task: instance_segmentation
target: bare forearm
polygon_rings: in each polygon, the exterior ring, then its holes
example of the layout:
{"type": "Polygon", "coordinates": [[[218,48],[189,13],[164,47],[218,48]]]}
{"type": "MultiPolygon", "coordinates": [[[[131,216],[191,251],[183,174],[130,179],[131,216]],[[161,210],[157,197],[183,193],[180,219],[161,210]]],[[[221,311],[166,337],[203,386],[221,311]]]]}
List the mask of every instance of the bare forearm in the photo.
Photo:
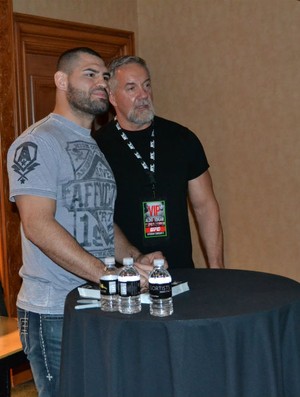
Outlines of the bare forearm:
{"type": "Polygon", "coordinates": [[[118,226],[118,225],[114,224],[115,238],[115,255],[117,262],[122,263],[123,258],[126,257],[133,257],[135,261],[141,254],[139,250],[131,244],[118,226]]]}
{"type": "Polygon", "coordinates": [[[223,232],[219,212],[218,205],[214,204],[213,206],[200,213],[196,213],[197,222],[201,238],[205,251],[207,261],[209,268],[224,268],[223,245],[223,232]]]}

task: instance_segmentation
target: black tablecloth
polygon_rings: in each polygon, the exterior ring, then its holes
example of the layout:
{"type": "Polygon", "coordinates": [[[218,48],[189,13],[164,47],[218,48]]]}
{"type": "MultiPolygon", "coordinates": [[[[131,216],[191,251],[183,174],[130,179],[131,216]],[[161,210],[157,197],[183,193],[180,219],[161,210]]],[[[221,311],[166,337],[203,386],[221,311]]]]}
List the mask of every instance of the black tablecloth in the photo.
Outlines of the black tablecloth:
{"type": "Polygon", "coordinates": [[[189,281],[190,291],[174,297],[174,315],[164,318],[151,317],[149,313],[149,305],[143,305],[141,313],[130,315],[103,312],[99,309],[73,310],[79,295],[76,289],[66,299],[62,353],[61,384],[61,397],[300,397],[300,284],[290,279],[265,273],[236,270],[190,269],[171,271],[173,279],[189,281]]]}

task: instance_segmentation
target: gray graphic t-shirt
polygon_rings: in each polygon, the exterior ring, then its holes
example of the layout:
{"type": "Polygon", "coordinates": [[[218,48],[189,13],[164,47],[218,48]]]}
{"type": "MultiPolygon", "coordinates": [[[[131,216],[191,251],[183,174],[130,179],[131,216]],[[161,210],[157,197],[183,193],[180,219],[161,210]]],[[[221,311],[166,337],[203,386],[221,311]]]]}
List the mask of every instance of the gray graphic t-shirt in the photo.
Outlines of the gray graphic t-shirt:
{"type": "MultiPolygon", "coordinates": [[[[55,218],[79,243],[86,250],[99,259],[114,255],[114,238],[113,219],[114,205],[116,194],[116,186],[113,174],[104,156],[93,139],[90,135],[90,130],[85,129],[57,114],[52,114],[27,129],[11,146],[8,153],[8,170],[10,185],[10,200],[15,202],[15,195],[29,195],[52,198],[56,201],[56,211],[55,218]]],[[[85,281],[57,265],[25,237],[21,225],[23,264],[20,270],[20,276],[24,279],[18,296],[17,305],[21,308],[35,312],[50,314],[63,314],[65,296],[72,290],[85,281]]]]}

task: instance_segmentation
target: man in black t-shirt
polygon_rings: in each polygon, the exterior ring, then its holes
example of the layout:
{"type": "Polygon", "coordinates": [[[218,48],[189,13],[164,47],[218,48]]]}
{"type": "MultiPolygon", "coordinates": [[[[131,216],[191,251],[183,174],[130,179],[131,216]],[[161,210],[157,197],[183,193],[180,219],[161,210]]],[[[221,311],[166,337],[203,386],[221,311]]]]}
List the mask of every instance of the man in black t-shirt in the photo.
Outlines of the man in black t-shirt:
{"type": "Polygon", "coordinates": [[[208,266],[212,268],[223,268],[223,237],[219,209],[213,190],[211,178],[208,170],[209,166],[202,146],[195,134],[186,128],[174,122],[155,116],[153,106],[150,74],[144,59],[132,56],[124,56],[113,61],[109,67],[110,73],[110,101],[116,112],[116,117],[94,135],[99,146],[105,155],[113,171],[117,185],[117,198],[115,208],[115,221],[134,245],[144,252],[160,250],[168,260],[169,268],[193,267],[192,249],[187,200],[189,199],[194,212],[203,245],[208,266]]]}

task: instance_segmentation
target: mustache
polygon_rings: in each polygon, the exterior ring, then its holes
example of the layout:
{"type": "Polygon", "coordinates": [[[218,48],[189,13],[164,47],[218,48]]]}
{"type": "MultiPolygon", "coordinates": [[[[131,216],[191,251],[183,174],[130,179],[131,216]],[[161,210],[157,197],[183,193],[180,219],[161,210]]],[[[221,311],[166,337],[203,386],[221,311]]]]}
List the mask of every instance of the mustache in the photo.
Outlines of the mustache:
{"type": "Polygon", "coordinates": [[[151,106],[153,105],[151,100],[149,99],[141,99],[143,100],[139,100],[136,102],[136,106],[147,106],[147,105],[151,106]]]}
{"type": "Polygon", "coordinates": [[[102,87],[99,87],[94,89],[90,92],[92,93],[97,92],[95,93],[99,92],[103,92],[106,96],[107,100],[109,97],[108,90],[102,87]]]}

